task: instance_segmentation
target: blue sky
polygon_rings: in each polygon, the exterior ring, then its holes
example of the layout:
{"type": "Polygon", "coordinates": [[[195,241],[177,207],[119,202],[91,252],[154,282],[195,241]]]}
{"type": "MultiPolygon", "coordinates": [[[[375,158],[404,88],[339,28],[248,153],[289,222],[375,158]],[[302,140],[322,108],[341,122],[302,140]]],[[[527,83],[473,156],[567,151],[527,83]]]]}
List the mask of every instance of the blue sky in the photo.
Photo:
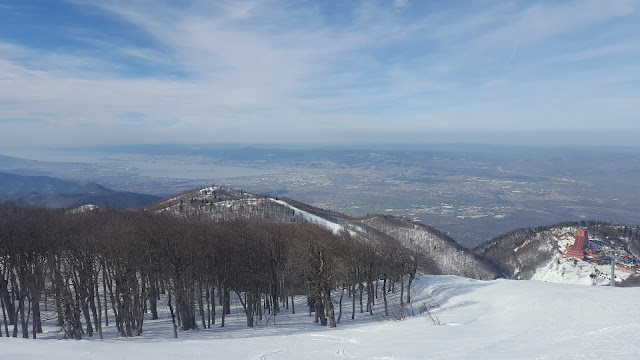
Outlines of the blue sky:
{"type": "Polygon", "coordinates": [[[426,1],[406,0],[370,1],[292,1],[30,0],[0,0],[0,143],[6,146],[62,144],[198,143],[233,142],[307,144],[457,142],[599,143],[634,145],[640,137],[640,0],[516,1],[426,1]]]}

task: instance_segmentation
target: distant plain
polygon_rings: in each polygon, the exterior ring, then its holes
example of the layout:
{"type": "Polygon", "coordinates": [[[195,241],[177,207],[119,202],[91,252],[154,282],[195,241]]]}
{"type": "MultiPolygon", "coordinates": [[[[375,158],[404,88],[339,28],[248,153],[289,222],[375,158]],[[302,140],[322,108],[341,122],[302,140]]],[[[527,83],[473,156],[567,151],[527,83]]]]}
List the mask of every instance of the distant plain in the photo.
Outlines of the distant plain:
{"type": "Polygon", "coordinates": [[[534,147],[467,145],[438,145],[377,150],[337,148],[311,149],[291,149],[270,147],[159,145],[140,146],[28,149],[0,149],[0,153],[41,161],[0,165],[0,170],[21,173],[35,173],[79,181],[93,181],[114,189],[161,195],[169,195],[196,187],[214,184],[243,189],[252,192],[287,197],[321,207],[339,211],[355,217],[378,213],[410,217],[445,231],[464,246],[473,247],[502,233],[521,227],[533,227],[568,220],[591,219],[636,226],[640,221],[640,148],[622,147],[534,147]]]}

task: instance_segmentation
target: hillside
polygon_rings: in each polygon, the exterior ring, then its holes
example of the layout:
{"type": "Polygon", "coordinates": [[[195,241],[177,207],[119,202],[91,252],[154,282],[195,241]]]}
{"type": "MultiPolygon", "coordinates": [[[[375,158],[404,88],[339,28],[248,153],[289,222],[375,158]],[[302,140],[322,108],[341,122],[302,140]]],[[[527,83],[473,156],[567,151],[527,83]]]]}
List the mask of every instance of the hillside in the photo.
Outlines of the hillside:
{"type": "Polygon", "coordinates": [[[11,200],[17,200],[26,204],[56,208],[72,208],[85,205],[107,206],[125,209],[134,208],[151,203],[160,199],[159,196],[112,190],[95,183],[89,183],[82,185],[72,182],[48,176],[31,176],[0,172],[0,201],[11,200]]]}
{"type": "MultiPolygon", "coordinates": [[[[255,328],[245,328],[242,315],[234,316],[243,309],[236,303],[226,326],[182,332],[179,339],[172,339],[170,314],[164,305],[159,311],[159,320],[144,319],[148,330],[138,338],[116,339],[115,326],[105,327],[105,340],[77,341],[57,341],[58,328],[47,321],[39,341],[0,337],[3,356],[9,359],[39,358],[56,359],[98,360],[147,358],[154,359],[197,358],[209,353],[224,359],[327,359],[334,358],[381,359],[633,359],[640,351],[637,335],[640,331],[640,289],[572,286],[530,281],[495,280],[491,281],[477,281],[451,276],[428,276],[415,278],[415,303],[416,317],[401,321],[383,321],[379,318],[380,304],[376,305],[376,315],[357,317],[354,321],[344,316],[340,327],[333,329],[310,324],[308,315],[304,310],[294,314],[287,310],[278,315],[276,321],[265,322],[255,328]],[[442,325],[438,326],[425,315],[419,312],[419,304],[426,304],[442,325]]],[[[307,299],[299,297],[295,308],[303,309],[307,299]]]]}
{"type": "Polygon", "coordinates": [[[78,184],[73,182],[47,176],[27,176],[4,172],[0,172],[0,197],[8,195],[26,193],[37,192],[41,194],[49,194],[66,193],[71,192],[78,188],[78,184]]]}
{"type": "Polygon", "coordinates": [[[398,240],[404,245],[408,247],[416,246],[422,249],[431,274],[448,274],[480,279],[493,279],[500,276],[500,272],[494,265],[460,245],[447,235],[429,226],[415,222],[411,222],[400,218],[380,215],[376,215],[359,220],[359,222],[398,240]]]}
{"type": "Polygon", "coordinates": [[[16,157],[9,156],[0,154],[0,169],[7,170],[22,169],[30,167],[35,166],[41,165],[43,163],[38,161],[16,157]]]}
{"type": "MultiPolygon", "coordinates": [[[[577,229],[586,229],[589,239],[589,247],[595,249],[615,249],[619,256],[627,255],[636,258],[640,258],[640,229],[599,222],[584,221],[582,222],[566,222],[538,228],[519,229],[500,236],[485,243],[474,249],[475,253],[495,263],[505,275],[515,279],[529,279],[565,283],[592,285],[607,285],[610,280],[610,267],[607,261],[584,261],[577,259],[566,260],[564,256],[566,247],[573,244],[577,229]]],[[[616,271],[616,281],[621,281],[630,275],[622,271],[616,271]]]]}
{"type": "Polygon", "coordinates": [[[205,217],[217,220],[248,219],[259,219],[286,223],[307,222],[318,224],[335,232],[347,231],[352,235],[360,236],[374,242],[386,243],[393,242],[409,248],[417,245],[422,255],[420,263],[423,272],[433,274],[457,275],[480,279],[493,279],[500,276],[500,272],[494,265],[461,246],[448,236],[430,227],[401,218],[379,215],[358,219],[352,218],[342,214],[288,199],[253,194],[242,191],[217,187],[210,187],[183,193],[145,207],[144,209],[159,212],[167,212],[187,217],[205,217]],[[417,241],[412,245],[412,239],[417,241]]]}
{"type": "Polygon", "coordinates": [[[34,193],[22,194],[18,197],[13,198],[31,205],[43,206],[57,208],[73,208],[85,205],[94,205],[104,207],[113,207],[123,209],[128,209],[135,208],[156,201],[159,197],[154,195],[115,191],[111,190],[106,192],[76,192],[61,194],[44,194],[34,193]]]}

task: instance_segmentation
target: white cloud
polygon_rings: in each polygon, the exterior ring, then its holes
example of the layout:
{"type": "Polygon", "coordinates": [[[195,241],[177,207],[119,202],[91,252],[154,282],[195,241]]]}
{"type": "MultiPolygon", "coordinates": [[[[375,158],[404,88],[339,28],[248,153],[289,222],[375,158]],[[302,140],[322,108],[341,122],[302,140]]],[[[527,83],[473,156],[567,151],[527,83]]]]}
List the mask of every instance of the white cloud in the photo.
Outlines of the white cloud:
{"type": "Polygon", "coordinates": [[[596,24],[600,24],[637,13],[639,1],[635,0],[612,0],[608,1],[592,0],[575,0],[566,2],[536,3],[522,9],[514,11],[505,23],[481,36],[478,40],[478,45],[485,47],[497,47],[510,46],[516,42],[523,44],[535,44],[557,36],[569,34],[596,24]]]}
{"type": "Polygon", "coordinates": [[[409,0],[394,0],[393,5],[395,6],[393,7],[400,8],[407,7],[409,4],[409,0]]]}
{"type": "Polygon", "coordinates": [[[631,56],[634,54],[640,53],[640,42],[626,42],[624,43],[615,44],[574,52],[568,53],[556,56],[549,59],[552,62],[564,62],[568,63],[596,59],[596,58],[618,56],[624,55],[631,56]]]}
{"type": "MultiPolygon", "coordinates": [[[[148,44],[122,43],[106,36],[98,39],[75,37],[96,52],[65,52],[62,48],[52,52],[10,42],[0,42],[0,119],[40,119],[61,133],[72,132],[90,134],[100,128],[100,134],[118,133],[118,127],[136,125],[137,129],[125,128],[132,134],[144,133],[169,139],[174,135],[202,141],[224,132],[226,141],[238,141],[249,136],[297,137],[323,134],[327,140],[335,131],[356,132],[364,129],[380,131],[393,128],[409,132],[466,128],[500,128],[523,129],[530,125],[553,127],[570,114],[560,106],[549,106],[550,112],[539,107],[561,96],[567,109],[579,109],[581,103],[597,97],[617,84],[605,83],[603,90],[592,86],[611,76],[640,81],[639,72],[621,68],[585,71],[579,75],[547,73],[550,58],[559,62],[599,56],[614,56],[634,50],[625,42],[541,51],[546,42],[605,22],[636,16],[637,1],[586,1],[562,3],[517,3],[489,2],[483,9],[428,11],[420,12],[419,3],[412,3],[412,17],[388,9],[388,4],[365,2],[345,10],[342,23],[328,18],[319,5],[265,1],[194,1],[187,6],[171,2],[106,0],[101,2],[77,0],[73,3],[99,9],[104,15],[128,23],[152,40],[148,44]],[[514,41],[528,57],[507,62],[498,55],[503,48],[511,51],[514,41]],[[127,68],[131,59],[142,62],[142,69],[159,68],[150,75],[127,68]],[[129,113],[142,114],[134,123],[121,115],[129,113]]],[[[619,115],[611,124],[624,127],[635,105],[624,106],[624,114],[613,108],[616,91],[608,91],[607,100],[586,106],[592,114],[609,113],[619,115]]],[[[5,132],[0,141],[25,141],[5,132]]],[[[112,139],[95,135],[97,140],[108,141],[112,139]]],[[[635,87],[626,96],[639,92],[635,87]]],[[[592,125],[598,120],[590,114],[592,125]]]]}

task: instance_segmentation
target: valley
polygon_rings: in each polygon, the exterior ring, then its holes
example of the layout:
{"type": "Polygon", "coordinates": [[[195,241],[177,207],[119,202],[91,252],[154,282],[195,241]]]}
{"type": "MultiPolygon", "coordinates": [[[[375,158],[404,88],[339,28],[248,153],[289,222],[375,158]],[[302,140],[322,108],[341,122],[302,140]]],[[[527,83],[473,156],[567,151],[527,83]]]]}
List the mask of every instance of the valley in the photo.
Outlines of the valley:
{"type": "MultiPolygon", "coordinates": [[[[612,357],[604,344],[619,344],[634,353],[630,338],[638,325],[636,288],[617,288],[632,278],[630,272],[616,272],[615,287],[583,285],[607,285],[609,281],[606,263],[564,256],[580,230],[589,233],[588,254],[596,250],[637,262],[640,254],[640,228],[586,220],[519,229],[501,235],[471,250],[460,245],[446,233],[407,215],[394,216],[392,210],[356,217],[282,196],[271,196],[215,185],[184,191],[128,211],[87,205],[68,211],[9,203],[0,204],[0,255],[3,259],[0,294],[13,319],[4,320],[5,335],[0,342],[10,341],[8,323],[12,321],[15,338],[20,327],[23,337],[36,337],[35,346],[11,347],[10,356],[32,358],[42,356],[56,339],[84,339],[59,348],[54,356],[101,359],[100,348],[122,358],[138,358],[142,352],[160,359],[206,353],[205,347],[222,345],[222,356],[285,359],[331,356],[361,358],[406,356],[451,359],[481,356],[512,358],[612,357]],[[25,297],[34,319],[23,318],[25,297]],[[527,338],[527,346],[512,346],[519,338],[527,338]],[[29,294],[22,299],[14,295],[26,287],[29,294]],[[27,271],[21,271],[19,260],[28,262],[27,271]],[[430,336],[429,349],[424,348],[424,335],[430,336]]],[[[439,208],[413,208],[466,219],[465,212],[481,211],[442,203],[439,208]]],[[[80,188],[87,192],[112,192],[95,183],[80,188]]]]}

